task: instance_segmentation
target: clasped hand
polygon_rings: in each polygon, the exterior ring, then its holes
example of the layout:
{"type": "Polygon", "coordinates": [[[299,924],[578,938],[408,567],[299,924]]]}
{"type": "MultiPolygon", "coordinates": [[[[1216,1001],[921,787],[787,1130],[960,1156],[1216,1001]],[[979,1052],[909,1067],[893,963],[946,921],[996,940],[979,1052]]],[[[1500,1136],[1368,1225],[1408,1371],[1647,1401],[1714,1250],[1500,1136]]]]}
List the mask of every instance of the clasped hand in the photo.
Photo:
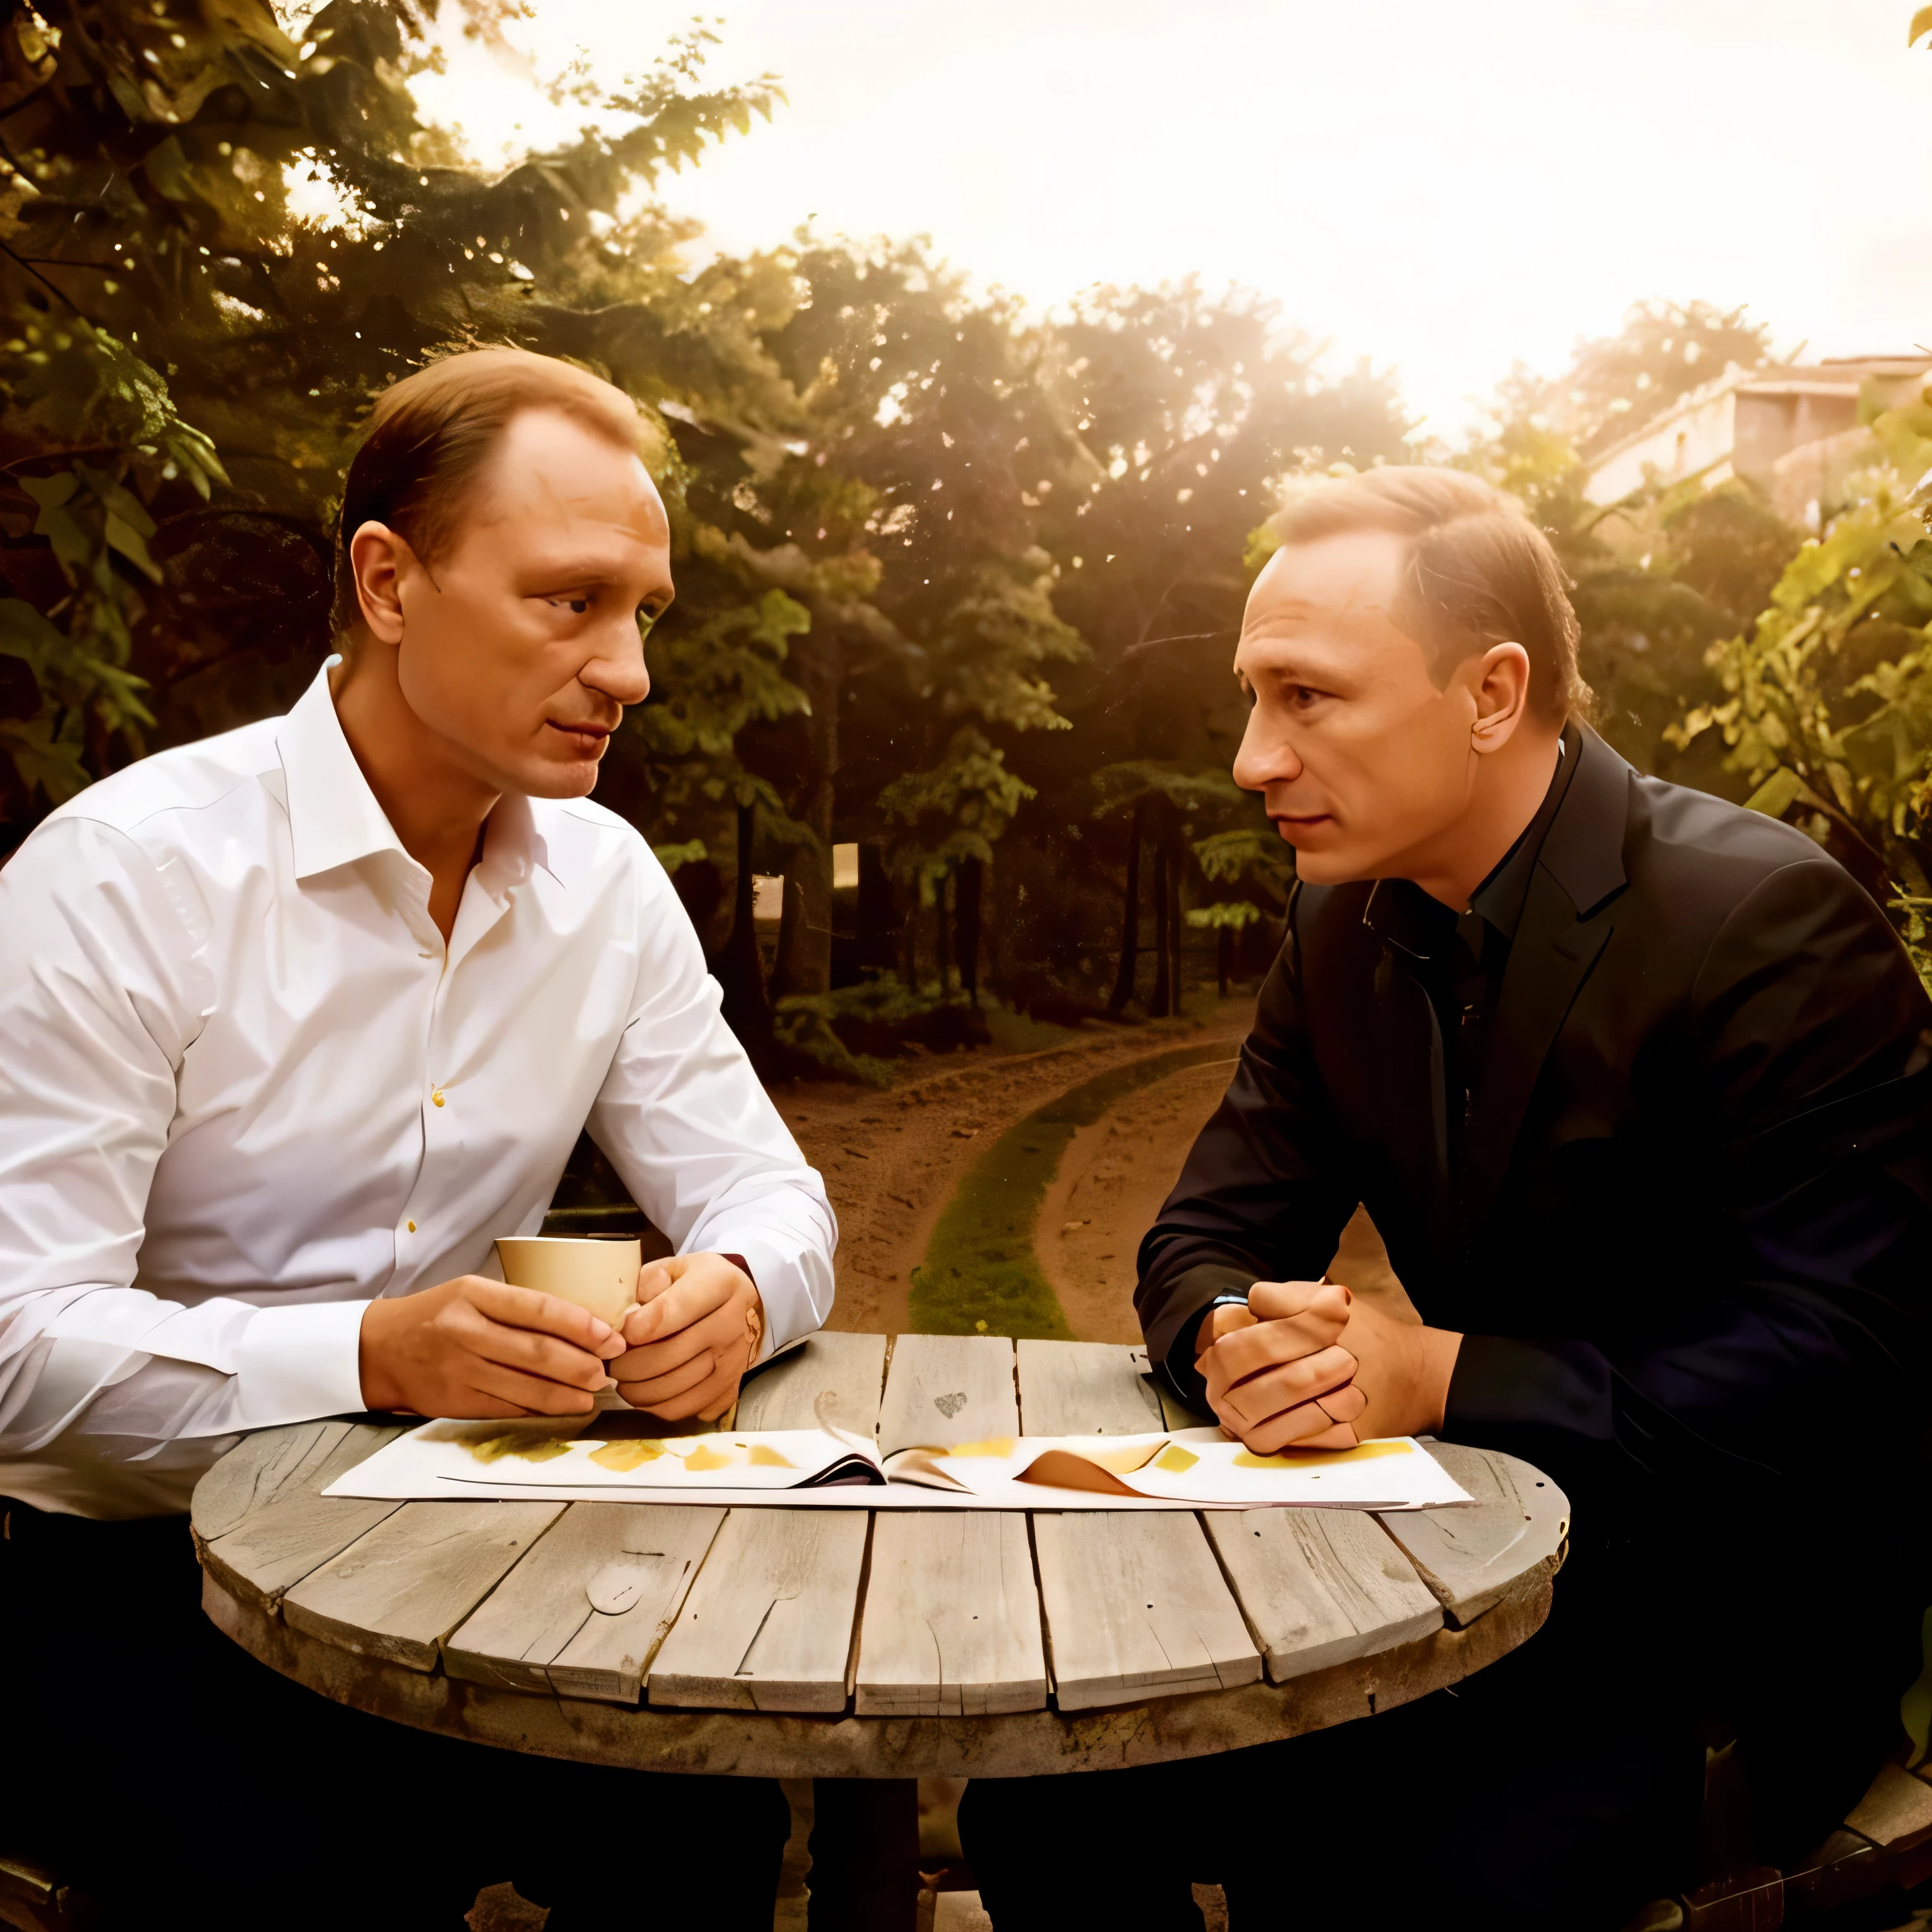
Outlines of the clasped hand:
{"type": "Polygon", "coordinates": [[[1197,1360],[1211,1407],[1224,1429],[1259,1454],[1287,1448],[1348,1448],[1370,1437],[1413,1433],[1440,1427],[1460,1335],[1394,1319],[1341,1285],[1325,1282],[1256,1282],[1244,1307],[1230,1304],[1213,1309],[1197,1330],[1197,1360]]]}
{"type": "Polygon", "coordinates": [[[489,1418],[589,1414],[614,1376],[625,1400],[669,1420],[716,1418],[729,1408],[763,1333],[763,1310],[756,1287],[745,1272],[724,1256],[705,1252],[649,1263],[640,1272],[638,1305],[616,1330],[577,1305],[554,1296],[472,1275],[460,1276],[415,1294],[370,1303],[362,1322],[359,1357],[363,1400],[370,1409],[440,1417],[489,1418]]]}

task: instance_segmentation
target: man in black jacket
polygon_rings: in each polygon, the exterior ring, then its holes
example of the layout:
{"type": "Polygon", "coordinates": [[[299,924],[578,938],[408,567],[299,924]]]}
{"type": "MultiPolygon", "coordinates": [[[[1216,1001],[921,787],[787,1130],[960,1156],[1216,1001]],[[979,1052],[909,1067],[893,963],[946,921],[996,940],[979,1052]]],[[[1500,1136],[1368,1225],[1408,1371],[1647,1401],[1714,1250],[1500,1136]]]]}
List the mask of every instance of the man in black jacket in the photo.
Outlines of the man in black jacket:
{"type": "Polygon", "coordinates": [[[1188,1879],[1225,1882],[1234,1924],[1616,1927],[1645,1897],[1692,1882],[1706,1748],[1735,1738],[1751,1782],[1760,1856],[1792,1868],[1844,1816],[1892,1739],[1927,1582],[1921,1510],[1932,1216],[1932,1005],[1878,906],[1808,838],[1756,814],[1638,775],[1581,722],[1574,618],[1547,542],[1499,494],[1458,472],[1390,468],[1324,485],[1291,507],[1250,604],[1236,666],[1254,708],[1235,770],[1297,851],[1286,938],[1232,1085],[1142,1247],[1136,1305],[1153,1357],[1174,1386],[1258,1450],[1420,1432],[1512,1451],[1546,1468],[1570,1496],[1576,1528],[1549,1624],[1519,1652],[1450,1693],[1337,1730],[1195,1766],[971,1788],[967,1844],[1002,1932],[1095,1910],[1109,1822],[1158,1814],[1108,1907],[1123,1927],[1186,1924],[1188,1879]],[[1420,1323],[1323,1279],[1357,1204],[1374,1218],[1420,1323]]]}

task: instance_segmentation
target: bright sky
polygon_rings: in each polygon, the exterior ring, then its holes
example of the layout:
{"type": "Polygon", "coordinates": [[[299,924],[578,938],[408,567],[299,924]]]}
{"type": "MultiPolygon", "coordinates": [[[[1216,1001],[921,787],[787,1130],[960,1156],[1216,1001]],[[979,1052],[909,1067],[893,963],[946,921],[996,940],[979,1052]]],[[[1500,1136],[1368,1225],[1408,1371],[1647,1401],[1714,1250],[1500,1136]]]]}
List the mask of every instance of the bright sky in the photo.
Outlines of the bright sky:
{"type": "MultiPolygon", "coordinates": [[[[728,250],[775,244],[811,216],[825,232],[928,235],[953,262],[1046,307],[1097,280],[1152,282],[1195,272],[1212,289],[1238,281],[1280,298],[1286,317],[1333,341],[1335,360],[1391,364],[1430,429],[1454,434],[1514,358],[1553,370],[1578,334],[1611,332],[1631,300],[1654,295],[1749,304],[1786,351],[1807,340],[1806,356],[1895,350],[1932,340],[1932,53],[1904,45],[1912,0],[734,0],[709,72],[718,80],[776,72],[790,97],[773,124],[729,142],[666,194],[728,250]]],[[[600,79],[642,69],[690,12],[655,0],[540,0],[517,37],[548,68],[584,48],[600,79]]],[[[508,68],[459,46],[447,78],[424,77],[419,98],[491,160],[512,140],[558,132],[547,105],[508,68]]]]}

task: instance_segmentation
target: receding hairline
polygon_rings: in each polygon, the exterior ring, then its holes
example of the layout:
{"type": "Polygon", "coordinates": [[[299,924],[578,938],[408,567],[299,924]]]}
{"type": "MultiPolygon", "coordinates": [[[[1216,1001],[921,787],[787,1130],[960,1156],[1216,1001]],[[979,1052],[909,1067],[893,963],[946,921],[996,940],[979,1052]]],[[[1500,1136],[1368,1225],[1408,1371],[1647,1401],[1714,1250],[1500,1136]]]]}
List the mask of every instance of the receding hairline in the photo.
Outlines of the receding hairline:
{"type": "Polygon", "coordinates": [[[510,441],[520,427],[535,418],[548,418],[575,428],[616,454],[636,461],[663,535],[669,536],[669,517],[661,494],[644,460],[642,451],[625,439],[608,434],[578,414],[542,398],[517,407],[500,422],[476,468],[453,499],[451,513],[442,520],[442,543],[447,548],[463,527],[490,519],[487,514],[489,498],[502,487],[502,471],[510,441]]]}
{"type": "Polygon", "coordinates": [[[1298,482],[1269,525],[1283,550],[1306,548],[1330,537],[1360,532],[1388,534],[1404,548],[1390,620],[1420,644],[1438,681],[1474,649],[1508,640],[1520,644],[1530,658],[1532,710],[1557,721],[1573,711],[1587,715],[1592,697],[1576,668],[1580,631],[1564,570],[1549,540],[1519,500],[1470,472],[1423,465],[1394,465],[1298,482]]]}

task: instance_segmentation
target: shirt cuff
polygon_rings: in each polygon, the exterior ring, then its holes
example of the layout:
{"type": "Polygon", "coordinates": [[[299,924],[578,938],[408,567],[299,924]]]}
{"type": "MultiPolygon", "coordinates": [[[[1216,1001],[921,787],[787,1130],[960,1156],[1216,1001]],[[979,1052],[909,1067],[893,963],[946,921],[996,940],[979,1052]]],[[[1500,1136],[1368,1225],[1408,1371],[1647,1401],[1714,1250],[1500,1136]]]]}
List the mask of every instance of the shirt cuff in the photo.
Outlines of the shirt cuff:
{"type": "Polygon", "coordinates": [[[364,1408],[359,1370],[359,1333],[368,1300],[262,1307],[249,1321],[235,1348],[236,1411],[224,1430],[251,1430],[323,1417],[361,1412],[364,1408]]]}
{"type": "Polygon", "coordinates": [[[764,1361],[777,1349],[821,1328],[824,1321],[814,1306],[802,1262],[787,1257],[781,1249],[740,1235],[736,1250],[726,1256],[750,1276],[758,1292],[764,1312],[763,1336],[747,1367],[764,1361]]]}

